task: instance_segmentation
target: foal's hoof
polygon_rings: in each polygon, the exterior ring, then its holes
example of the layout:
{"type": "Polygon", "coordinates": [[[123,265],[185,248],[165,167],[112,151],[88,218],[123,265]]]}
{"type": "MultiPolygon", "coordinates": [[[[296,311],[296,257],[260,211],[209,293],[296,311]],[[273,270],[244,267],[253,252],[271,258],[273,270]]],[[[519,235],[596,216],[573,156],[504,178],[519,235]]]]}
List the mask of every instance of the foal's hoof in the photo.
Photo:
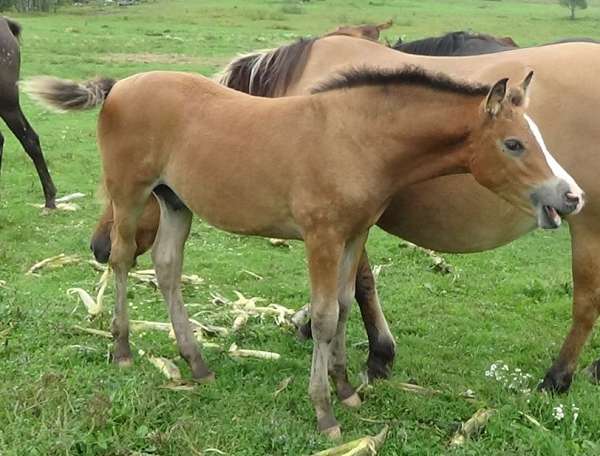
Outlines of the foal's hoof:
{"type": "Polygon", "coordinates": [[[132,366],[133,364],[133,359],[130,357],[122,357],[120,358],[116,358],[112,361],[120,368],[128,368],[132,366]]]}
{"type": "Polygon", "coordinates": [[[573,375],[569,372],[560,372],[554,369],[550,369],[544,378],[542,382],[538,385],[537,390],[550,393],[565,393],[569,390],[572,380],[573,375]]]}
{"type": "Polygon", "coordinates": [[[345,399],[341,401],[342,404],[350,408],[359,408],[362,404],[362,402],[360,398],[356,392],[352,394],[352,395],[345,399]]]}
{"type": "Polygon", "coordinates": [[[338,441],[342,439],[341,429],[339,425],[334,426],[321,431],[323,433],[322,434],[326,435],[328,439],[334,441],[338,441]]]}

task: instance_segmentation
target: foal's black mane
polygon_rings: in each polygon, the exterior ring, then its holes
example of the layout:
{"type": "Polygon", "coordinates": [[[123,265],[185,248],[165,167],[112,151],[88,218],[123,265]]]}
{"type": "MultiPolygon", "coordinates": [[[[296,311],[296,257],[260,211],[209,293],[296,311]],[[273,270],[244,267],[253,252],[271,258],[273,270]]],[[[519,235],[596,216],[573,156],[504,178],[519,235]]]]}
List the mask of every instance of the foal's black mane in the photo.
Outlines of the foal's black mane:
{"type": "Polygon", "coordinates": [[[408,53],[420,55],[447,56],[463,50],[468,42],[481,41],[483,46],[480,53],[497,52],[516,48],[503,42],[491,35],[464,31],[454,31],[438,37],[434,37],[426,38],[409,42],[403,42],[400,38],[392,47],[393,49],[408,53]]]}
{"type": "Polygon", "coordinates": [[[399,69],[376,69],[365,67],[360,67],[345,71],[313,88],[310,92],[314,94],[333,90],[369,86],[409,85],[430,88],[434,90],[472,96],[484,96],[489,92],[490,86],[486,85],[469,83],[455,80],[442,73],[431,73],[418,66],[408,65],[399,69]]]}

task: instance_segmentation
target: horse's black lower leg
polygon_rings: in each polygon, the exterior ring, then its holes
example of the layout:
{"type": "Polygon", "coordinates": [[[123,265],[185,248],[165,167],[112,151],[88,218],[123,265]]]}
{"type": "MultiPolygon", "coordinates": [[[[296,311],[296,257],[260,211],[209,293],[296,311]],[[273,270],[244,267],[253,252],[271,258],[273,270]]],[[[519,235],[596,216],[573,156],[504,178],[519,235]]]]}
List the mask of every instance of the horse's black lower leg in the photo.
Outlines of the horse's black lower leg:
{"type": "Polygon", "coordinates": [[[1,173],[2,163],[3,153],[4,139],[3,135],[0,132],[0,171],[1,173]]]}
{"type": "Polygon", "coordinates": [[[44,158],[38,136],[29,123],[22,112],[18,104],[14,109],[1,111],[0,115],[4,120],[9,128],[21,143],[25,151],[32,160],[35,166],[42,185],[45,199],[45,208],[56,208],[55,201],[56,189],[49,172],[44,158]]]}

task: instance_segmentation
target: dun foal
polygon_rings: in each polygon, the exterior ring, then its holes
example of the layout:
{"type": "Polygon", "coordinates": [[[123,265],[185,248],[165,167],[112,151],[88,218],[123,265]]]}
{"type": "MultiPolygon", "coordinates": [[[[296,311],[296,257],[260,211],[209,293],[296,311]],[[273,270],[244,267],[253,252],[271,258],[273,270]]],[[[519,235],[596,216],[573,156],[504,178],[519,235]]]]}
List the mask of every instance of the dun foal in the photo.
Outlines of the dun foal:
{"type": "Polygon", "coordinates": [[[183,249],[194,213],[215,226],[230,232],[304,240],[311,284],[312,330],[315,339],[309,393],[315,407],[319,430],[335,438],[341,434],[331,406],[327,375],[332,375],[340,401],[351,407],[360,405],[360,399],[349,382],[346,369],[345,328],[354,293],[356,272],[368,231],[378,219],[393,195],[408,185],[444,174],[470,172],[483,185],[536,217],[540,227],[556,227],[562,215],[579,209],[581,190],[564,170],[552,159],[534,122],[524,114],[531,72],[520,85],[508,89],[506,78],[489,87],[458,82],[411,66],[394,71],[355,69],[333,78],[313,90],[313,95],[274,99],[252,97],[221,86],[205,78],[185,73],[157,72],[139,74],[120,81],[105,79],[81,84],[44,77],[30,83],[29,91],[50,105],[65,110],[83,109],[102,104],[98,129],[106,189],[114,210],[110,261],[116,276],[116,304],[112,330],[115,339],[114,360],[120,365],[131,365],[126,296],[127,274],[135,258],[137,221],[152,191],[161,205],[160,223],[152,253],[160,288],[167,302],[181,355],[187,360],[196,381],[210,381],[214,376],[202,359],[189,324],[180,289],[183,249]]]}

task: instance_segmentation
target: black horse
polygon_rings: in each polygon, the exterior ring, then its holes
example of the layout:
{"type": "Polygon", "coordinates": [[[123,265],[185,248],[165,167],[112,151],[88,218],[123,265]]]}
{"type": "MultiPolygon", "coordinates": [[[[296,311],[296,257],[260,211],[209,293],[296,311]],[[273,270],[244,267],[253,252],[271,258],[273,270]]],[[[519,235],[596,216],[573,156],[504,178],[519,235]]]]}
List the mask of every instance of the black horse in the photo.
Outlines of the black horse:
{"type": "MultiPolygon", "coordinates": [[[[393,49],[410,54],[437,56],[462,56],[486,54],[509,51],[520,48],[511,37],[495,37],[489,34],[466,32],[468,31],[456,31],[437,37],[432,37],[408,42],[404,42],[400,38],[392,47],[393,49]]],[[[588,38],[568,38],[542,45],[556,44],[574,42],[582,42],[599,43],[598,41],[588,38]]]]}
{"type": "MultiPolygon", "coordinates": [[[[7,18],[0,16],[0,116],[22,145],[25,151],[33,161],[40,179],[44,192],[46,208],[55,208],[56,189],[49,172],[43,155],[38,136],[29,123],[21,110],[19,99],[18,83],[20,70],[20,52],[19,39],[22,27],[16,22],[7,18]]],[[[1,167],[4,138],[0,132],[0,169],[1,167]]]]}

